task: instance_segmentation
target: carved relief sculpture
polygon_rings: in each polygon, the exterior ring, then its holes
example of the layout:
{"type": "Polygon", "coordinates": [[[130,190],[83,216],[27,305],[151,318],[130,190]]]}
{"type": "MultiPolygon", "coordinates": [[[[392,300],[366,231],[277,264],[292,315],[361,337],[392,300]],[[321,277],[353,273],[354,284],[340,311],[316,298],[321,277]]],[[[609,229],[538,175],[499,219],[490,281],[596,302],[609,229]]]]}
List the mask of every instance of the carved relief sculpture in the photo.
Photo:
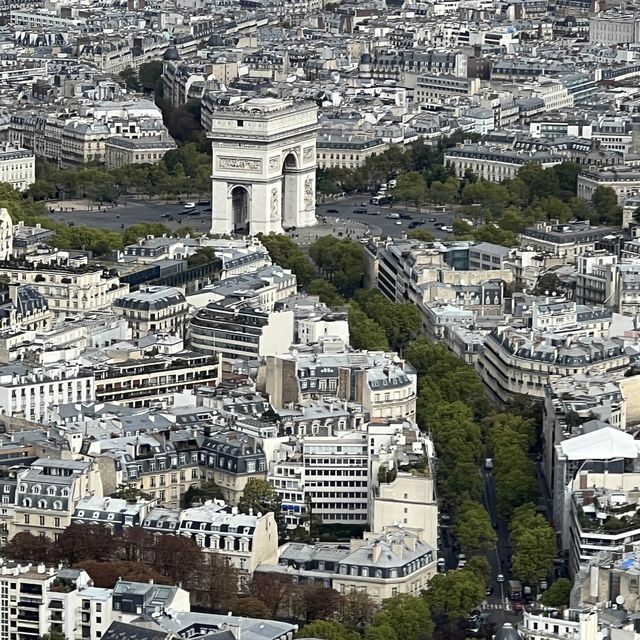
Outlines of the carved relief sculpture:
{"type": "Polygon", "coordinates": [[[279,212],[279,205],[278,190],[274,187],[271,191],[271,219],[274,220],[278,218],[279,212]]]}
{"type": "Polygon", "coordinates": [[[226,169],[242,170],[255,172],[259,172],[261,169],[261,161],[258,159],[249,159],[226,157],[218,157],[218,164],[219,168],[226,169]]]}
{"type": "Polygon", "coordinates": [[[313,208],[315,196],[314,191],[314,176],[308,176],[305,181],[304,188],[304,198],[305,208],[309,209],[313,208]]]}

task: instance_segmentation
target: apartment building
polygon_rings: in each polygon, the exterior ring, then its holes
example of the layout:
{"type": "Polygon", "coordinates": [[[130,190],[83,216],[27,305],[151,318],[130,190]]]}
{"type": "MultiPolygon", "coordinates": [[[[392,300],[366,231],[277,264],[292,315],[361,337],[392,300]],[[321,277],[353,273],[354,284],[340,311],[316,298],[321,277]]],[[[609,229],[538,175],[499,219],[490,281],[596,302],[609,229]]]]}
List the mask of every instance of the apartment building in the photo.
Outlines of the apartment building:
{"type": "Polygon", "coordinates": [[[584,433],[563,441],[556,445],[554,500],[554,511],[558,518],[556,525],[561,532],[562,546],[569,554],[569,570],[572,576],[600,550],[619,554],[628,549],[630,544],[640,542],[640,526],[635,515],[640,508],[636,487],[639,479],[638,449],[632,435],[618,430],[605,423],[593,420],[583,425],[584,433]]]}
{"type": "Polygon", "coordinates": [[[416,102],[426,102],[444,100],[451,98],[468,97],[476,95],[479,91],[482,84],[478,78],[465,78],[451,75],[431,74],[426,74],[417,76],[414,94],[416,102]]]}
{"type": "Polygon", "coordinates": [[[464,144],[446,150],[444,156],[445,163],[453,168],[457,177],[463,178],[466,172],[471,171],[480,179],[496,182],[515,178],[522,167],[530,163],[539,164],[545,169],[560,163],[564,160],[561,156],[542,151],[529,151],[509,150],[477,144],[464,144]]]}
{"type": "Polygon", "coordinates": [[[619,45],[623,43],[636,43],[640,42],[640,16],[636,13],[630,13],[619,10],[611,10],[597,13],[589,17],[589,42],[607,45],[619,45]]]}
{"type": "Polygon", "coordinates": [[[106,626],[100,618],[86,619],[82,614],[81,592],[88,602],[100,597],[98,592],[109,594],[109,590],[89,588],[90,576],[84,570],[55,568],[44,564],[23,564],[5,559],[0,567],[0,639],[8,640],[33,639],[47,634],[51,631],[62,633],[69,639],[84,638],[91,640],[98,640],[110,622],[105,615],[106,626]]]}
{"type": "Polygon", "coordinates": [[[48,10],[22,10],[18,9],[10,11],[10,24],[19,27],[27,27],[31,29],[39,29],[51,30],[80,28],[82,30],[86,25],[86,19],[75,17],[63,17],[59,15],[54,11],[48,10]]]}
{"type": "Polygon", "coordinates": [[[372,532],[381,532],[396,523],[404,529],[412,532],[420,539],[433,549],[438,549],[438,506],[434,482],[434,475],[427,471],[421,473],[415,469],[407,471],[397,471],[394,478],[387,481],[378,482],[371,492],[369,503],[369,524],[372,532]]]}
{"type": "Polygon", "coordinates": [[[201,244],[195,239],[191,238],[161,237],[148,236],[144,238],[139,238],[137,243],[125,246],[122,257],[125,261],[140,264],[151,264],[165,260],[183,260],[195,254],[201,244]]]}
{"type": "Polygon", "coordinates": [[[40,458],[17,474],[17,487],[15,501],[15,517],[9,526],[9,539],[21,532],[28,532],[54,539],[69,526],[73,514],[79,502],[88,495],[102,497],[102,484],[97,465],[89,462],[40,458]]]}
{"type": "MultiPolygon", "coordinates": [[[[239,588],[243,589],[247,581],[261,563],[271,564],[278,561],[278,530],[276,521],[273,513],[239,513],[237,507],[231,508],[222,501],[207,501],[203,506],[188,508],[174,514],[177,524],[174,533],[194,540],[203,551],[213,553],[228,560],[239,572],[239,588]]],[[[150,513],[145,519],[143,525],[146,530],[156,534],[167,533],[164,526],[167,516],[166,510],[160,509],[150,513]]]]}
{"type": "Polygon", "coordinates": [[[491,243],[482,242],[469,247],[469,270],[499,270],[504,269],[510,256],[510,252],[509,248],[491,243]]]}
{"type": "Polygon", "coordinates": [[[139,497],[135,502],[119,498],[95,496],[86,496],[81,499],[76,506],[71,519],[72,523],[83,524],[102,525],[111,529],[118,534],[128,527],[141,527],[143,522],[156,504],[157,500],[149,500],[139,497]]]}
{"type": "Polygon", "coordinates": [[[409,526],[407,513],[410,503],[420,504],[411,520],[410,529],[430,544],[435,544],[435,522],[427,522],[425,499],[433,506],[433,487],[425,487],[421,482],[428,474],[430,445],[412,423],[391,420],[367,422],[362,412],[354,407],[342,408],[338,402],[323,402],[307,402],[300,414],[284,412],[282,430],[284,434],[293,436],[295,440],[282,446],[269,470],[268,479],[282,500],[282,509],[287,526],[292,529],[304,525],[310,514],[324,524],[375,524],[372,530],[382,532],[386,526],[397,523],[409,526]],[[399,468],[409,467],[418,480],[414,482],[399,482],[391,488],[379,479],[391,475],[401,475],[399,468]],[[391,518],[397,511],[405,516],[399,519],[391,518]],[[375,491],[380,501],[371,502],[375,491]],[[402,495],[407,497],[402,504],[402,495]],[[381,493],[376,492],[380,484],[381,493]]]}
{"type": "Polygon", "coordinates": [[[233,505],[237,505],[250,478],[266,479],[267,473],[267,462],[263,447],[259,439],[238,432],[221,430],[213,433],[205,439],[202,445],[199,458],[204,479],[214,481],[221,489],[226,502],[233,505]]]}
{"type": "Polygon", "coordinates": [[[277,355],[287,351],[294,341],[294,315],[292,311],[259,311],[248,305],[239,307],[229,307],[215,303],[211,303],[201,309],[191,318],[188,328],[188,338],[192,348],[200,353],[221,357],[224,361],[243,360],[258,360],[263,357],[277,355]]]}
{"type": "Polygon", "coordinates": [[[608,424],[623,431],[633,427],[640,419],[640,411],[634,400],[637,393],[637,376],[625,377],[624,372],[594,372],[586,374],[573,374],[567,377],[552,380],[546,389],[543,404],[543,433],[544,437],[543,460],[543,467],[548,487],[554,487],[556,480],[556,445],[563,441],[585,433],[583,426],[593,420],[608,424]]]}
{"type": "Polygon", "coordinates": [[[16,148],[6,143],[0,146],[0,182],[8,183],[15,189],[19,191],[25,191],[29,186],[35,182],[35,155],[29,150],[22,148],[16,148]]]}
{"type": "Polygon", "coordinates": [[[107,168],[115,168],[137,164],[157,164],[167,152],[176,148],[176,142],[171,137],[152,137],[130,138],[118,136],[111,136],[105,140],[105,164],[107,168]]]}
{"type": "Polygon", "coordinates": [[[171,402],[173,394],[203,386],[214,386],[220,383],[221,369],[219,360],[209,356],[189,351],[179,351],[173,355],[159,354],[142,358],[134,358],[123,361],[116,360],[97,364],[91,369],[91,374],[95,380],[95,400],[102,402],[113,402],[132,407],[148,406],[150,402],[161,400],[171,402]]]}
{"type": "Polygon", "coordinates": [[[325,131],[320,130],[318,134],[316,146],[317,150],[317,161],[318,167],[323,169],[336,168],[356,169],[363,166],[369,157],[380,154],[388,148],[388,144],[380,137],[372,135],[364,135],[356,130],[341,134],[329,130],[325,131]]]}
{"type": "Polygon", "coordinates": [[[581,306],[571,303],[555,303],[547,305],[534,305],[530,326],[521,328],[505,325],[497,326],[489,332],[476,366],[478,374],[497,400],[502,401],[515,394],[523,394],[542,399],[545,388],[555,377],[582,374],[595,368],[599,371],[625,371],[638,356],[638,347],[626,344],[622,339],[607,336],[607,329],[611,321],[611,311],[581,306]]]}
{"type": "Polygon", "coordinates": [[[350,545],[323,543],[312,545],[289,542],[280,549],[278,566],[262,565],[259,570],[266,573],[280,573],[286,567],[287,575],[292,575],[300,582],[319,582],[344,594],[354,591],[365,591],[374,601],[379,602],[400,594],[419,595],[436,572],[435,551],[412,533],[401,528],[390,528],[387,532],[380,534],[367,534],[363,540],[352,540],[350,545]]]}
{"type": "Polygon", "coordinates": [[[17,263],[5,262],[0,264],[0,276],[5,276],[11,282],[31,285],[48,300],[49,307],[56,317],[63,317],[81,312],[110,308],[114,301],[129,291],[128,285],[121,283],[116,272],[97,266],[74,267],[61,265],[34,263],[17,263]]]}
{"type": "Polygon", "coordinates": [[[550,612],[542,610],[524,611],[522,623],[518,625],[518,631],[522,640],[566,640],[570,639],[589,640],[595,640],[599,637],[598,610],[587,607],[582,608],[568,608],[562,611],[560,615],[552,616],[550,612]]]}
{"type": "Polygon", "coordinates": [[[380,352],[348,352],[341,341],[327,339],[320,345],[312,347],[300,347],[296,352],[267,357],[263,366],[264,374],[260,376],[261,386],[269,396],[275,408],[291,408],[305,400],[319,400],[329,396],[360,405],[372,420],[380,419],[411,420],[415,419],[416,391],[416,377],[412,367],[408,363],[398,359],[397,355],[380,352]]]}
{"type": "Polygon", "coordinates": [[[121,484],[131,483],[147,494],[160,505],[174,508],[179,506],[181,496],[191,487],[198,487],[202,480],[213,481],[220,487],[226,502],[232,505],[237,504],[250,477],[266,478],[266,459],[262,447],[255,438],[226,429],[213,430],[208,436],[196,435],[189,430],[170,431],[165,428],[156,433],[147,433],[95,441],[85,441],[82,448],[83,455],[97,459],[104,479],[109,482],[111,491],[121,484]]]}
{"type": "Polygon", "coordinates": [[[132,331],[132,338],[139,338],[150,334],[167,333],[182,335],[186,324],[188,308],[186,299],[182,292],[174,288],[157,286],[146,286],[115,300],[112,307],[115,312],[125,318],[132,331]]]}
{"type": "Polygon", "coordinates": [[[91,459],[96,459],[103,475],[110,483],[113,490],[121,484],[132,484],[148,495],[161,506],[179,507],[181,496],[192,486],[199,486],[201,475],[199,462],[200,450],[196,437],[189,433],[177,432],[170,437],[151,433],[114,438],[93,442],[85,442],[82,452],[91,459]]]}
{"type": "Polygon", "coordinates": [[[617,230],[612,227],[591,226],[589,221],[562,224],[554,223],[537,223],[535,227],[528,227],[520,235],[520,243],[522,248],[545,252],[567,261],[577,261],[577,257],[596,250],[596,244],[606,236],[613,233],[617,230]]]}
{"type": "MultiPolygon", "coordinates": [[[[113,620],[115,624],[122,623],[130,623],[142,616],[147,617],[154,617],[157,622],[165,612],[179,612],[184,615],[190,611],[190,593],[178,586],[159,585],[152,582],[136,582],[124,580],[118,580],[112,591],[112,604],[113,620]]],[[[129,629],[126,637],[130,637],[135,628],[129,629]]]]}
{"type": "Polygon", "coordinates": [[[37,366],[22,361],[0,366],[0,406],[5,415],[45,423],[48,419],[49,406],[69,402],[81,402],[93,400],[95,396],[95,384],[93,372],[82,369],[79,365],[63,363],[47,366],[37,366]]]}
{"type": "Polygon", "coordinates": [[[618,201],[621,206],[628,197],[636,195],[640,192],[640,172],[637,167],[630,166],[598,168],[585,170],[578,175],[577,188],[577,195],[585,200],[590,201],[597,188],[601,186],[613,189],[616,193],[618,197],[618,201]]]}

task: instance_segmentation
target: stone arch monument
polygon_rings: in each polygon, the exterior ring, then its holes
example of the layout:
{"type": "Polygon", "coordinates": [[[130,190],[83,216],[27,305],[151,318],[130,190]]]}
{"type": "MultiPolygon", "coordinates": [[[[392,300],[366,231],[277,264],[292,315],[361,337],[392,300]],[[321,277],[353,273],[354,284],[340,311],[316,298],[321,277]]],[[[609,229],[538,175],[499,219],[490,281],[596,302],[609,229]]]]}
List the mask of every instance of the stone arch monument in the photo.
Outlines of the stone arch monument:
{"type": "Polygon", "coordinates": [[[212,233],[254,235],[258,233],[282,232],[284,226],[304,227],[315,223],[315,191],[317,108],[313,103],[301,103],[273,98],[254,98],[230,107],[213,108],[211,130],[208,135],[212,142],[213,169],[212,174],[212,233]]]}

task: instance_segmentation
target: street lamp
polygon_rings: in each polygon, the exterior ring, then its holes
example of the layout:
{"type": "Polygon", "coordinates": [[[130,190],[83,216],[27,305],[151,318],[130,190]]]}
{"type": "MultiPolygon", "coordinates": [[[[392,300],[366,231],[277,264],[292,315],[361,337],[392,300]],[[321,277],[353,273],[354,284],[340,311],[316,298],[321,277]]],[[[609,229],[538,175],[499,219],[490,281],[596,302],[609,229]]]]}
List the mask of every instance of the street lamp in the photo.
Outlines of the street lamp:
{"type": "Polygon", "coordinates": [[[501,600],[504,604],[504,590],[503,592],[504,575],[502,574],[498,574],[497,579],[498,584],[499,582],[500,590],[501,600]]]}

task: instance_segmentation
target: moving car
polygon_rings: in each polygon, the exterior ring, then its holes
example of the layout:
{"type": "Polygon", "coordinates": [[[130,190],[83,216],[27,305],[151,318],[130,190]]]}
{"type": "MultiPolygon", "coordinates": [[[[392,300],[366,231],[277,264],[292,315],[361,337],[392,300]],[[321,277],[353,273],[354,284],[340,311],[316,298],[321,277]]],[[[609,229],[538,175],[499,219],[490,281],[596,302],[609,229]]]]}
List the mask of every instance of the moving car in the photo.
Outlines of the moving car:
{"type": "Polygon", "coordinates": [[[184,209],[192,209],[196,207],[196,203],[194,202],[188,202],[184,204],[184,209]]]}
{"type": "Polygon", "coordinates": [[[335,214],[339,213],[337,209],[328,209],[326,213],[335,214]]]}
{"type": "Polygon", "coordinates": [[[400,213],[399,216],[401,219],[412,220],[413,218],[413,216],[407,213],[400,213]]]}
{"type": "Polygon", "coordinates": [[[397,220],[400,218],[400,214],[396,213],[390,213],[386,215],[386,218],[389,219],[397,220]]]}

